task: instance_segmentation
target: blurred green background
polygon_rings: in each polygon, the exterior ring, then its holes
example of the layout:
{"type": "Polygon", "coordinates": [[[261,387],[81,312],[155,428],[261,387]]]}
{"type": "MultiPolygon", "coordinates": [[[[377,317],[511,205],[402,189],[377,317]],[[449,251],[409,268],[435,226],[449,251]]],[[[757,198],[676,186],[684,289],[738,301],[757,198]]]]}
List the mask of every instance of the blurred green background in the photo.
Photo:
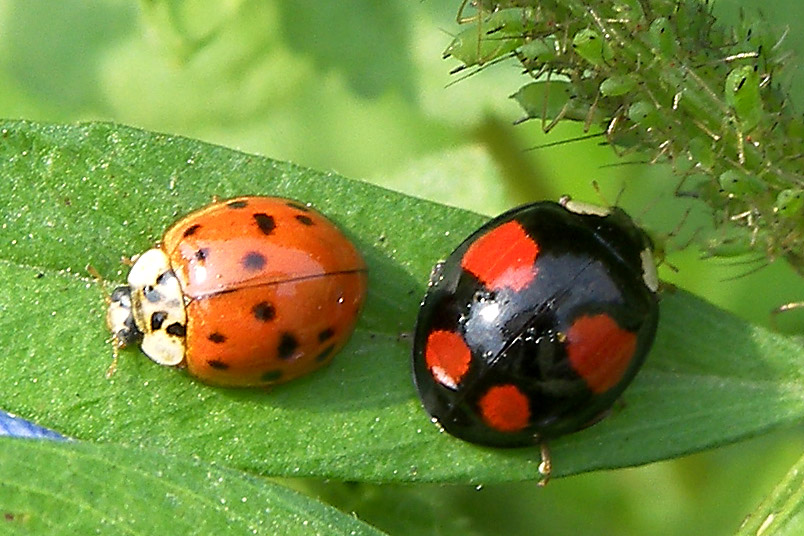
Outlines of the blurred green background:
{"type": "MultiPolygon", "coordinates": [[[[527,81],[513,62],[500,64],[454,84],[461,75],[448,74],[457,64],[440,56],[456,29],[455,15],[461,0],[409,2],[396,0],[286,1],[229,0],[165,1],[0,0],[0,116],[51,122],[112,121],[195,138],[371,182],[414,195],[492,215],[518,203],[568,194],[592,202],[617,200],[654,233],[672,233],[689,207],[693,212],[676,244],[706,218],[701,208],[670,195],[678,182],[667,167],[642,165],[637,157],[625,166],[597,139],[532,150],[535,146],[584,134],[577,125],[561,125],[545,137],[536,122],[512,126],[522,113],[508,96],[527,81]]],[[[731,534],[800,454],[804,433],[791,429],[715,451],[639,468],[559,479],[542,491],[532,483],[476,488],[294,482],[298,486],[394,534],[721,534],[731,534]]],[[[804,300],[804,282],[781,261],[756,272],[757,262],[702,261],[698,249],[686,248],[671,253],[660,275],[755,323],[768,325],[770,309],[789,301],[804,300]]],[[[782,31],[789,20],[804,20],[804,3],[797,1],[722,0],[714,7],[723,22],[736,21],[741,6],[751,18],[760,5],[766,18],[782,31]]],[[[779,78],[789,88],[793,104],[802,102],[804,31],[792,26],[783,45],[799,54],[779,78]]],[[[804,311],[780,317],[779,328],[788,333],[804,334],[804,311]]]]}

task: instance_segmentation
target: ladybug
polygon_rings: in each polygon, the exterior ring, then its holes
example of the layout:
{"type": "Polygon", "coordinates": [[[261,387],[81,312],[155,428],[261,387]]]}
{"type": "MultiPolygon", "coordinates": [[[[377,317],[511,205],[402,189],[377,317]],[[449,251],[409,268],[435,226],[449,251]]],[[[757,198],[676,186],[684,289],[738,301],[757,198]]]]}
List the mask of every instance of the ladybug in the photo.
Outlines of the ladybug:
{"type": "Polygon", "coordinates": [[[143,352],[156,363],[169,366],[185,366],[192,375],[208,383],[225,386],[264,386],[288,381],[327,364],[348,339],[353,330],[366,293],[367,267],[355,247],[328,219],[305,204],[277,197],[241,197],[212,204],[184,217],[167,230],[159,246],[137,257],[128,274],[128,285],[116,288],[111,296],[106,319],[118,347],[139,344],[143,352]]]}
{"type": "Polygon", "coordinates": [[[601,420],[637,373],[652,345],[658,322],[658,284],[651,240],[622,210],[578,203],[564,197],[558,202],[539,202],[515,208],[493,219],[464,240],[450,256],[433,270],[428,290],[421,305],[414,336],[413,377],[424,408],[445,431],[468,442],[497,447],[543,446],[543,477],[548,478],[550,466],[545,440],[582,429],[601,420]]]}

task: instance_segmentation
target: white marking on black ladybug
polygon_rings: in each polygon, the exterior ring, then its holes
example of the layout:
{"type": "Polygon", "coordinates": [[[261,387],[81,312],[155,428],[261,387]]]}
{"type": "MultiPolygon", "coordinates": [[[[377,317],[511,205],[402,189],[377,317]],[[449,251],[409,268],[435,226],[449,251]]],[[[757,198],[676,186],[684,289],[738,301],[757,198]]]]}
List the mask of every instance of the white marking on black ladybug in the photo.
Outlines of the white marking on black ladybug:
{"type": "Polygon", "coordinates": [[[611,213],[611,208],[573,200],[568,196],[562,196],[559,200],[559,204],[566,208],[568,210],[577,214],[592,215],[604,217],[611,213]]]}

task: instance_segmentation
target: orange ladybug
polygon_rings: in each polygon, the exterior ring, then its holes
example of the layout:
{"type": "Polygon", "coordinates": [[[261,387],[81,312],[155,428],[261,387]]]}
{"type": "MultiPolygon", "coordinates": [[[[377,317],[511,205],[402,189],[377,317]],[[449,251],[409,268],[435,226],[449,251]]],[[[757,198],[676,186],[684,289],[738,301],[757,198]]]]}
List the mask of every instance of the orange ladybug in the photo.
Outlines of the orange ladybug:
{"type": "Polygon", "coordinates": [[[264,386],[288,381],[322,367],[344,346],[353,330],[366,293],[368,269],[356,248],[328,219],[310,207],[289,199],[248,196],[217,202],[184,217],[167,230],[159,246],[137,256],[128,276],[128,285],[119,287],[112,293],[106,319],[118,347],[138,344],[146,355],[158,364],[169,366],[185,365],[192,375],[208,383],[226,386],[264,386]]]}

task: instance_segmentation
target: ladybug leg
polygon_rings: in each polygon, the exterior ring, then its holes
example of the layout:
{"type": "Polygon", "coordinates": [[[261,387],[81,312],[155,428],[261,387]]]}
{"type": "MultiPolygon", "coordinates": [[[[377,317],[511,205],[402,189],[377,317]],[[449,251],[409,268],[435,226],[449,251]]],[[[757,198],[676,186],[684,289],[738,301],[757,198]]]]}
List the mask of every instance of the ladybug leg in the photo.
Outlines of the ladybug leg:
{"type": "Polygon", "coordinates": [[[112,361],[105,374],[106,380],[111,379],[116,372],[119,358],[119,350],[120,346],[118,342],[111,340],[113,348],[113,357],[112,361]]]}
{"type": "Polygon", "coordinates": [[[105,281],[103,277],[100,273],[93,265],[87,264],[85,268],[86,272],[97,282],[101,287],[105,281]]]}
{"type": "Polygon", "coordinates": [[[669,294],[675,293],[679,288],[675,285],[666,281],[659,281],[659,294],[671,293],[669,294]]]}
{"type": "Polygon", "coordinates": [[[774,331],[778,331],[778,327],[776,321],[776,319],[780,314],[791,311],[795,309],[800,309],[804,308],[804,300],[799,302],[795,302],[787,303],[773,309],[770,314],[770,326],[774,331]]]}
{"type": "Polygon", "coordinates": [[[543,487],[547,485],[551,477],[552,471],[552,462],[548,444],[544,441],[540,441],[539,446],[540,450],[541,462],[538,468],[541,478],[538,483],[538,486],[543,487]]]}
{"type": "MultiPolygon", "coordinates": [[[[587,422],[582,425],[579,430],[585,429],[594,425],[600,422],[613,413],[613,408],[607,408],[607,409],[598,414],[593,417],[587,422]]],[[[618,411],[624,408],[626,404],[622,398],[618,398],[615,402],[618,406],[618,411]]]]}
{"type": "Polygon", "coordinates": [[[772,314],[777,314],[781,313],[795,309],[804,308],[804,301],[800,302],[793,302],[781,305],[772,311],[772,314]]]}
{"type": "MultiPolygon", "coordinates": [[[[105,374],[106,379],[110,379],[114,374],[116,372],[119,354],[119,348],[121,348],[121,340],[114,335],[106,341],[111,344],[113,349],[113,358],[111,363],[105,374]]],[[[101,288],[103,287],[105,280],[98,270],[93,266],[88,264],[85,269],[101,288]]],[[[112,296],[108,293],[104,291],[104,300],[108,309],[112,302],[112,296]]]]}

